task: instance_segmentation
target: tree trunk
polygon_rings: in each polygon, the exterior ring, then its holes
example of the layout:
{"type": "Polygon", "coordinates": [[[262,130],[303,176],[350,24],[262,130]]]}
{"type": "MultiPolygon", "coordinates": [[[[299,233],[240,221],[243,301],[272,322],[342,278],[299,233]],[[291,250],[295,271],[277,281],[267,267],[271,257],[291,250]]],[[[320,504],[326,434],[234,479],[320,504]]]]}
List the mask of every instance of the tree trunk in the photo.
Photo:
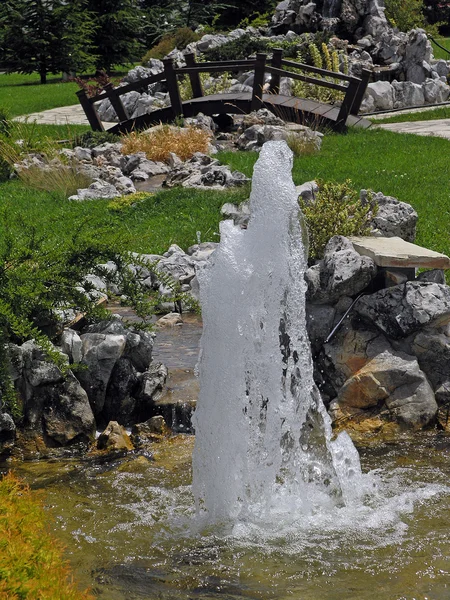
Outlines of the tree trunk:
{"type": "Polygon", "coordinates": [[[46,84],[47,82],[47,74],[46,70],[41,70],[40,73],[40,83],[42,84],[46,84]]]}

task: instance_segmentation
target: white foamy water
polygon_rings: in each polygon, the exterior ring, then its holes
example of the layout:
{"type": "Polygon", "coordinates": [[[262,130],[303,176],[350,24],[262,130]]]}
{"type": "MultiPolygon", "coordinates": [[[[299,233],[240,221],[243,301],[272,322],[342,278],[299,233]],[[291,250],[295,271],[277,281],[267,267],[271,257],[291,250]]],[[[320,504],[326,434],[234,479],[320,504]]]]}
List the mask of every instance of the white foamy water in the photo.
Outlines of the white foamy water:
{"type": "Polygon", "coordinates": [[[198,516],[204,521],[212,523],[235,521],[264,522],[297,521],[315,513],[340,507],[357,506],[371,484],[361,472],[358,454],[347,434],[341,434],[332,442],[330,420],[313,380],[311,352],[305,326],[305,257],[297,196],[291,174],[292,154],[284,141],[266,143],[255,166],[250,200],[251,218],[247,230],[243,230],[226,221],[221,224],[221,242],[211,261],[199,274],[201,300],[204,325],[199,368],[200,396],[194,418],[196,441],[193,459],[193,488],[198,516]]]}

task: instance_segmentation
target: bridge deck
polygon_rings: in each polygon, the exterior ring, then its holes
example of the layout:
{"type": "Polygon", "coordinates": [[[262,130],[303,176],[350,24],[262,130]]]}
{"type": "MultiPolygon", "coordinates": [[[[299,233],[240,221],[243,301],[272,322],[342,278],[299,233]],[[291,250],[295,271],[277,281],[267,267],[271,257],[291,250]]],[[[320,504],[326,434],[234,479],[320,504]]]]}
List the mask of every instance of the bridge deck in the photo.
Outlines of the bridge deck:
{"type": "MultiPolygon", "coordinates": [[[[323,125],[333,127],[338,117],[339,107],[315,101],[290,96],[270,94],[263,94],[262,100],[263,106],[284,120],[301,123],[323,125]]],[[[252,93],[222,93],[192,99],[182,102],[183,113],[184,117],[191,117],[201,112],[207,115],[226,113],[233,114],[246,114],[250,113],[252,93]]],[[[173,113],[171,107],[167,107],[121,123],[109,130],[113,132],[124,132],[163,122],[173,121],[173,113]]],[[[346,122],[346,126],[353,126],[367,128],[371,126],[371,122],[361,116],[349,115],[346,122]]]]}

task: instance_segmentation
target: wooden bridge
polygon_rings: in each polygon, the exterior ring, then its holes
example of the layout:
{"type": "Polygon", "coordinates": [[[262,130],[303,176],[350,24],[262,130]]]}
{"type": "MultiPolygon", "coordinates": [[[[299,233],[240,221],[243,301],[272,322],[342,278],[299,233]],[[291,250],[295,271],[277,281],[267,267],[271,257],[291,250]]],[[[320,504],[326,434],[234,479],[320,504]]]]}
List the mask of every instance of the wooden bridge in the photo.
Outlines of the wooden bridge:
{"type": "Polygon", "coordinates": [[[193,53],[185,55],[186,67],[176,69],[171,59],[164,59],[164,71],[158,74],[131,84],[119,87],[108,84],[100,95],[89,98],[84,90],[77,91],[77,95],[93,130],[100,131],[104,129],[95,106],[99,102],[108,98],[117,115],[119,123],[107,131],[114,133],[124,133],[145,128],[158,123],[170,122],[180,116],[191,117],[201,112],[206,115],[229,114],[246,114],[264,107],[286,121],[327,126],[341,133],[349,126],[370,127],[370,122],[357,115],[371,74],[369,70],[363,70],[361,78],[351,76],[283,59],[282,49],[274,49],[270,63],[265,53],[258,53],[255,59],[216,62],[196,63],[193,53]],[[165,81],[171,105],[132,119],[127,114],[121,99],[123,95],[133,91],[146,92],[149,85],[165,81]],[[252,92],[204,95],[199,73],[240,72],[254,71],[252,92]],[[343,98],[341,106],[279,94],[281,76],[342,92],[343,98]],[[178,84],[178,77],[189,77],[193,95],[191,100],[182,101],[178,84]],[[270,83],[265,84],[265,73],[271,74],[270,83]]]}

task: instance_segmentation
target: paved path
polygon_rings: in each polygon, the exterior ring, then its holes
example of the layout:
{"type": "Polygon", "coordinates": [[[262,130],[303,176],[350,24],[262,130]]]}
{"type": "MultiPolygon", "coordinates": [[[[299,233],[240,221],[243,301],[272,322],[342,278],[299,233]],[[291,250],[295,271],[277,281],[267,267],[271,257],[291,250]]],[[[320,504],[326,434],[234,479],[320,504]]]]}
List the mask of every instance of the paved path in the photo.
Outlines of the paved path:
{"type": "MultiPolygon", "coordinates": [[[[25,116],[16,117],[15,120],[23,122],[35,122],[38,124],[63,125],[69,124],[78,125],[90,125],[80,104],[76,104],[74,105],[51,109],[40,112],[32,113],[25,116]]],[[[115,125],[115,123],[102,122],[106,130],[107,129],[115,125]]]]}
{"type": "Polygon", "coordinates": [[[440,137],[450,139],[450,119],[442,119],[438,120],[435,120],[385,124],[373,125],[372,127],[380,128],[399,133],[407,133],[425,136],[429,136],[440,137]]]}

